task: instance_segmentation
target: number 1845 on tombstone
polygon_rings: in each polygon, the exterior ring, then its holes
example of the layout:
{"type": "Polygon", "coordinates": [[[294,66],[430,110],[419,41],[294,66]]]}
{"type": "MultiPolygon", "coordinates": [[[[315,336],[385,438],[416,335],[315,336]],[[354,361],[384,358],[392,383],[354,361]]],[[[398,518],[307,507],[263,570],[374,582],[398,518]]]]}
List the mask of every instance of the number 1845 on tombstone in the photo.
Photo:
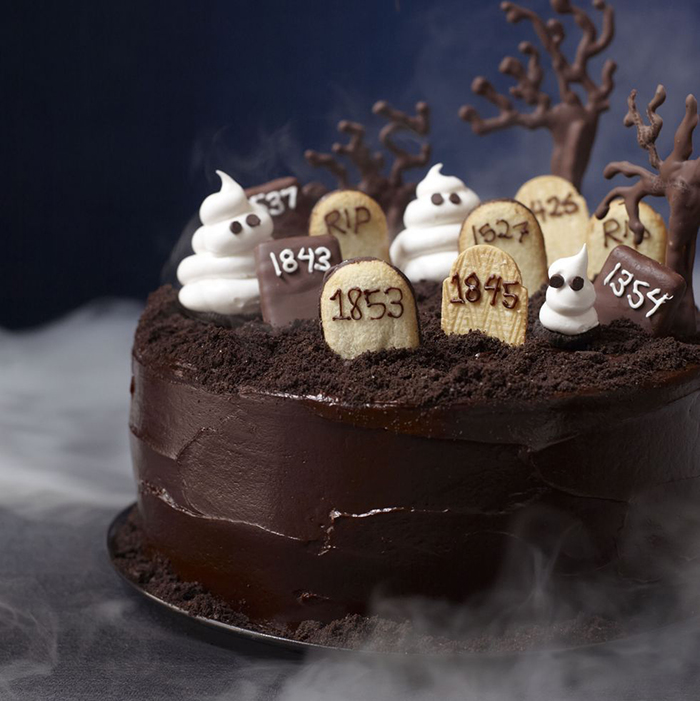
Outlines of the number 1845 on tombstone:
{"type": "Polygon", "coordinates": [[[524,343],[527,324],[528,292],[522,283],[522,278],[517,265],[508,254],[492,246],[478,245],[467,249],[457,258],[450,272],[450,276],[443,282],[442,307],[442,329],[447,335],[467,333],[473,329],[515,345],[524,343]]]}

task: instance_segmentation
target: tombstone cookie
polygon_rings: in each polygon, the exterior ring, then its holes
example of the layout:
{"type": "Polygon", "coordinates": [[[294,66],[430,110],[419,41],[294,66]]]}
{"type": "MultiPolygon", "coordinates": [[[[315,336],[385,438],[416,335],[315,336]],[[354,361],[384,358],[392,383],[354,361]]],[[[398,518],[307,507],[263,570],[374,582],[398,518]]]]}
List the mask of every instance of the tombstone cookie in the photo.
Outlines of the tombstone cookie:
{"type": "Polygon", "coordinates": [[[318,297],[325,273],[342,261],[339,244],[335,237],[329,235],[316,237],[303,236],[269,241],[258,246],[255,251],[257,275],[260,287],[260,300],[263,319],[273,326],[283,326],[297,319],[317,318],[318,314],[318,297]]]}
{"type": "Polygon", "coordinates": [[[544,238],[548,263],[550,264],[558,259],[575,255],[586,241],[586,235],[589,219],[588,208],[585,200],[568,180],[558,176],[548,175],[534,178],[523,184],[514,198],[529,208],[538,219],[544,238]]]}
{"type": "Polygon", "coordinates": [[[328,194],[318,201],[312,210],[309,226],[309,236],[332,235],[338,239],[343,260],[361,257],[374,257],[389,261],[389,241],[386,217],[378,203],[366,194],[356,190],[339,190],[328,194]]]}
{"type": "Polygon", "coordinates": [[[536,327],[537,334],[546,339],[551,345],[572,350],[586,348],[597,333],[599,321],[594,305],[596,300],[596,291],[587,276],[588,260],[585,243],[576,255],[560,259],[552,263],[548,271],[549,278],[545,301],[540,309],[539,316],[539,323],[536,327]]]}
{"type": "Polygon", "coordinates": [[[451,269],[449,278],[443,281],[441,326],[446,335],[465,334],[472,330],[478,330],[514,345],[524,343],[527,324],[528,292],[522,283],[521,275],[516,263],[508,254],[493,246],[481,244],[468,248],[460,254],[451,269]]]}
{"type": "Polygon", "coordinates": [[[273,238],[283,238],[307,235],[310,215],[313,207],[320,197],[320,188],[309,185],[302,187],[297,178],[293,177],[277,178],[264,184],[246,189],[245,193],[251,203],[265,206],[273,220],[274,224],[273,238]]]}
{"type": "Polygon", "coordinates": [[[321,292],[320,303],[320,315],[325,340],[331,349],[345,359],[351,359],[367,351],[376,351],[393,348],[413,348],[418,346],[420,341],[418,317],[413,288],[403,273],[384,261],[374,258],[365,258],[346,261],[335,267],[326,275],[321,292]]]}
{"type": "Polygon", "coordinates": [[[667,231],[663,218],[650,206],[642,201],[639,205],[639,217],[644,228],[642,241],[637,245],[635,241],[635,234],[630,229],[629,220],[624,201],[619,199],[612,203],[608,212],[602,220],[594,215],[590,218],[587,235],[587,243],[589,258],[588,275],[592,280],[599,273],[612,250],[619,245],[627,245],[664,265],[666,256],[667,231]]]}
{"type": "Polygon", "coordinates": [[[486,244],[494,246],[508,253],[515,261],[521,273],[524,286],[531,291],[537,291],[547,280],[547,262],[543,237],[538,221],[532,212],[520,202],[510,199],[499,199],[486,202],[473,209],[462,225],[459,240],[460,252],[472,246],[486,244]]]}
{"type": "Polygon", "coordinates": [[[685,293],[686,283],[682,276],[654,260],[627,246],[618,246],[612,250],[596,280],[595,287],[597,295],[596,308],[601,323],[608,323],[618,318],[630,319],[655,336],[661,336],[669,333],[673,324],[675,315],[685,293]]]}

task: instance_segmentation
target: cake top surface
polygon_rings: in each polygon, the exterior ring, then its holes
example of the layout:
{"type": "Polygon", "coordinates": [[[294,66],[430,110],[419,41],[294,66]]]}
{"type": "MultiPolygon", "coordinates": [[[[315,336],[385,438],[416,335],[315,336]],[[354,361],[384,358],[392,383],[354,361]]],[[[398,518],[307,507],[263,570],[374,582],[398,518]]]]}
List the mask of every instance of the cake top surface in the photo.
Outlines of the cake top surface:
{"type": "MultiPolygon", "coordinates": [[[[652,337],[633,323],[622,319],[601,327],[600,334],[586,351],[556,350],[530,332],[523,346],[510,346],[475,330],[465,335],[445,336],[440,325],[441,289],[436,283],[421,283],[415,286],[422,331],[422,345],[415,349],[397,349],[365,354],[346,362],[326,346],[318,320],[299,321],[288,327],[273,329],[256,317],[235,328],[223,328],[186,316],[177,302],[177,292],[165,285],[151,295],[136,332],[134,355],[138,360],[152,368],[164,367],[185,380],[214,393],[231,393],[243,388],[264,392],[327,398],[354,405],[395,403],[426,407],[471,402],[542,399],[584,392],[617,392],[660,382],[670,373],[700,365],[700,334],[684,342],[671,337],[652,337]]],[[[529,311],[529,328],[534,324],[545,296],[541,290],[532,296],[529,311]]]]}

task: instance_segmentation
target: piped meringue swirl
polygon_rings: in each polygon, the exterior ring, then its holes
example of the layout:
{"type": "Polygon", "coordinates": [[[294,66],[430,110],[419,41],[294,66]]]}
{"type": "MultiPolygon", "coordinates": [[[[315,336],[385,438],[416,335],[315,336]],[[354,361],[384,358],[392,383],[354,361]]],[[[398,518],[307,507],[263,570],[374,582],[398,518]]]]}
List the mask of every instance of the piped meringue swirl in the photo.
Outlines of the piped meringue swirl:
{"type": "Polygon", "coordinates": [[[596,293],[593,285],[587,277],[588,261],[587,247],[585,243],[577,255],[556,260],[549,268],[549,284],[546,294],[546,299],[539,312],[539,319],[542,326],[549,330],[568,336],[578,335],[598,326],[599,322],[595,307],[596,293]]]}
{"type": "Polygon", "coordinates": [[[431,280],[440,282],[447,277],[451,266],[458,254],[458,242],[461,225],[465,218],[480,202],[479,197],[456,176],[446,176],[441,173],[442,164],[435,164],[416,188],[417,199],[409,203],[404,214],[404,230],[397,235],[390,249],[391,261],[400,268],[411,281],[431,280]]]}
{"type": "Polygon", "coordinates": [[[255,267],[254,250],[257,245],[271,238],[273,229],[273,220],[264,206],[251,203],[246,197],[242,187],[223,171],[217,171],[222,183],[220,191],[209,195],[202,203],[199,213],[202,224],[193,235],[192,242],[194,254],[182,260],[177,271],[177,277],[183,286],[179,293],[179,300],[184,307],[193,311],[208,312],[230,315],[254,313],[259,310],[259,288],[255,267]]]}

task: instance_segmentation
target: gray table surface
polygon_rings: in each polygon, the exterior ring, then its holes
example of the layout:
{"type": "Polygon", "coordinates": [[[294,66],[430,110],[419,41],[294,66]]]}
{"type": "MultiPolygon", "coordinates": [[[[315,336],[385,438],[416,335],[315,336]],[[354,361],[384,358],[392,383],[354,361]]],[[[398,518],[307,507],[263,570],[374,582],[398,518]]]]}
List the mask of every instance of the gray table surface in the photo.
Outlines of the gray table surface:
{"type": "Polygon", "coordinates": [[[700,631],[695,621],[620,643],[564,654],[545,654],[503,658],[469,657],[456,660],[317,653],[303,657],[254,642],[210,635],[163,612],[128,590],[111,570],[104,544],[106,529],[115,514],[134,499],[126,430],[129,380],[129,349],[139,308],[129,303],[96,303],[47,328],[19,335],[0,332],[0,699],[150,699],[277,699],[306,701],[318,699],[476,699],[487,701],[570,699],[660,700],[700,698],[696,660],[700,631]]]}

